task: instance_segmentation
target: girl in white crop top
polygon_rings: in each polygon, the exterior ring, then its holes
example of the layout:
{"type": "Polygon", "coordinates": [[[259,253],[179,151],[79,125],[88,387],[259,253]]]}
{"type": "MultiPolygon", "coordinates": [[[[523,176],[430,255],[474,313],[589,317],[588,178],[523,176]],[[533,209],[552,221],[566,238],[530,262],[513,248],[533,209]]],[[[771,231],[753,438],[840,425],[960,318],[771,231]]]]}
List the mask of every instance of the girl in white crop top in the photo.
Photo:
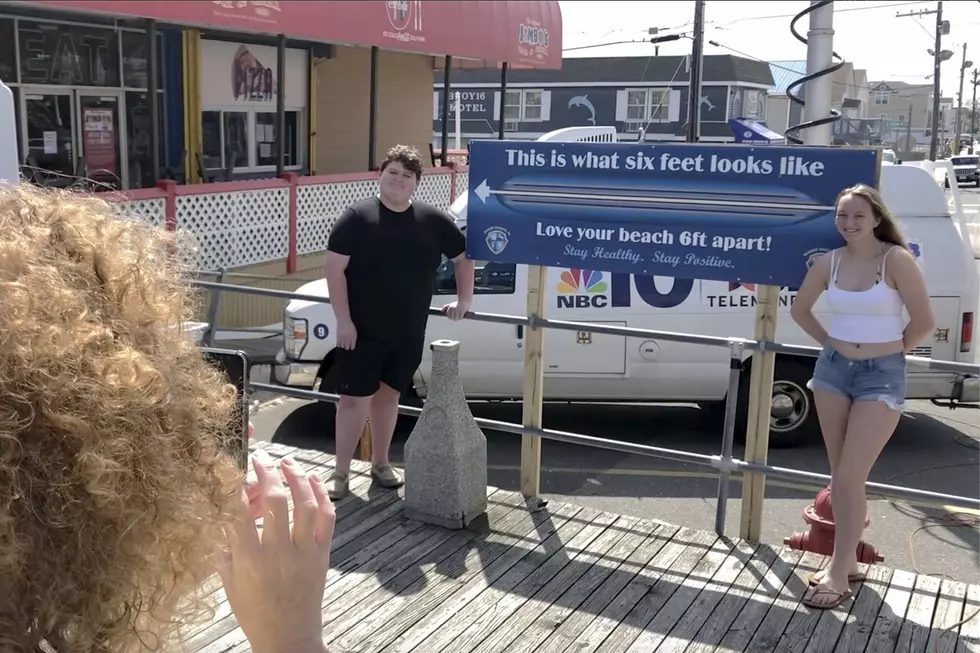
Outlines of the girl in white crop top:
{"type": "Polygon", "coordinates": [[[808,272],[791,308],[793,320],[824,348],[816,362],[810,384],[828,455],[832,480],[830,489],[835,521],[834,554],[827,568],[812,575],[804,603],[814,608],[832,609],[850,596],[849,583],[861,578],[857,565],[856,551],[865,525],[866,507],[865,484],[872,466],[898,424],[905,397],[905,354],[915,348],[935,327],[923,275],[898,226],[876,190],[863,184],[844,190],[837,198],[835,224],[846,245],[819,258],[808,272]],[[826,326],[813,314],[813,307],[825,289],[828,315],[826,326]]]}

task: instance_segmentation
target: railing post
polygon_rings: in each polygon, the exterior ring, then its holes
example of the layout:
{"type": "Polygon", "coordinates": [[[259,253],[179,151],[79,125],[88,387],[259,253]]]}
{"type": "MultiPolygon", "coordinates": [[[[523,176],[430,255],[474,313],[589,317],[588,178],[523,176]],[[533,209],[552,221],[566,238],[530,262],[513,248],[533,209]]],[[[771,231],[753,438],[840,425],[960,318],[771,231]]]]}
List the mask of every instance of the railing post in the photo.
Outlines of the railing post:
{"type": "MultiPolygon", "coordinates": [[[[211,289],[210,294],[209,308],[207,316],[207,332],[205,338],[206,346],[211,347],[213,346],[217,329],[216,324],[218,313],[221,291],[217,289],[211,289]]],[[[223,285],[226,271],[224,268],[220,268],[215,282],[223,285]]]]}
{"type": "Polygon", "coordinates": [[[165,203],[165,226],[167,230],[172,232],[176,230],[177,223],[176,196],[177,181],[170,179],[164,179],[156,181],[156,187],[166,192],[165,203]]]}
{"type": "Polygon", "coordinates": [[[298,185],[299,175],[291,171],[287,171],[282,174],[281,178],[289,183],[288,192],[289,192],[288,209],[288,224],[287,237],[288,246],[286,264],[286,270],[287,274],[291,274],[295,273],[297,264],[298,230],[298,185]]]}
{"type": "Polygon", "coordinates": [[[370,420],[368,419],[365,423],[361,436],[359,446],[359,454],[360,460],[367,462],[371,462],[372,456],[371,431],[370,420]]]}
{"type": "Polygon", "coordinates": [[[455,162],[450,162],[447,164],[443,164],[450,168],[450,182],[449,205],[452,205],[456,198],[457,174],[455,162]]]}
{"type": "Polygon", "coordinates": [[[715,522],[715,531],[717,535],[724,536],[727,511],[727,502],[729,498],[731,472],[736,468],[732,458],[735,424],[739,397],[738,395],[742,362],[746,341],[741,339],[733,339],[729,341],[730,362],[729,381],[722,438],[721,454],[717,461],[716,466],[719,470],[719,478],[715,522]]]}

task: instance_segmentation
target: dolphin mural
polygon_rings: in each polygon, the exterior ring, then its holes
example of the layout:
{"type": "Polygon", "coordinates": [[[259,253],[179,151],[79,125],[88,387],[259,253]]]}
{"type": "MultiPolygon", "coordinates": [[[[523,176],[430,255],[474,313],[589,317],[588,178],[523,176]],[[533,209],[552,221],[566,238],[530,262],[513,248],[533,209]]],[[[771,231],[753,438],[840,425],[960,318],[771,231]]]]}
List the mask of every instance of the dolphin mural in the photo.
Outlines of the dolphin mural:
{"type": "Polygon", "coordinates": [[[596,125],[596,112],[592,102],[588,99],[587,94],[585,95],[572,97],[567,104],[569,109],[575,106],[581,106],[586,108],[590,111],[591,115],[587,120],[594,126],[596,125]]]}

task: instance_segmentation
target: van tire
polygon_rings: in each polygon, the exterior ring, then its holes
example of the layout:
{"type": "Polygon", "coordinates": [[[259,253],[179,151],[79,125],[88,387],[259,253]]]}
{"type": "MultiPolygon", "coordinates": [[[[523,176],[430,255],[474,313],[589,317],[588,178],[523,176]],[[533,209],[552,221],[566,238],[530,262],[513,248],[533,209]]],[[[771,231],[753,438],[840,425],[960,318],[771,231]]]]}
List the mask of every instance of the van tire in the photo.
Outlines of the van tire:
{"type": "MultiPolygon", "coordinates": [[[[773,449],[795,448],[820,433],[812,392],[805,386],[812,376],[813,364],[792,358],[782,358],[777,356],[773,379],[773,400],[771,398],[769,447],[773,449]],[[781,416],[773,416],[776,408],[780,409],[781,416]]],[[[736,441],[740,444],[744,444],[746,439],[750,370],[748,364],[740,376],[738,404],[738,411],[736,415],[735,432],[736,441]]]]}

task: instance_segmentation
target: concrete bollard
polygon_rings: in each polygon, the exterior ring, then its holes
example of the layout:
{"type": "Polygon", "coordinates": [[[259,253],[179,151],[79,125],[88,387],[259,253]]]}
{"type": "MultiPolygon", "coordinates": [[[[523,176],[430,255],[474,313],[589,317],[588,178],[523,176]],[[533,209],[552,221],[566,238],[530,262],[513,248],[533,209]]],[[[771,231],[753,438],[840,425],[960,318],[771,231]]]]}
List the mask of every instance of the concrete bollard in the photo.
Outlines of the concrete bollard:
{"type": "Polygon", "coordinates": [[[458,360],[460,343],[448,340],[436,340],[429,346],[432,351],[432,376],[422,412],[405,446],[405,514],[406,518],[454,529],[485,527],[487,504],[487,447],[485,435],[477,425],[466,401],[459,378],[458,360]]]}

